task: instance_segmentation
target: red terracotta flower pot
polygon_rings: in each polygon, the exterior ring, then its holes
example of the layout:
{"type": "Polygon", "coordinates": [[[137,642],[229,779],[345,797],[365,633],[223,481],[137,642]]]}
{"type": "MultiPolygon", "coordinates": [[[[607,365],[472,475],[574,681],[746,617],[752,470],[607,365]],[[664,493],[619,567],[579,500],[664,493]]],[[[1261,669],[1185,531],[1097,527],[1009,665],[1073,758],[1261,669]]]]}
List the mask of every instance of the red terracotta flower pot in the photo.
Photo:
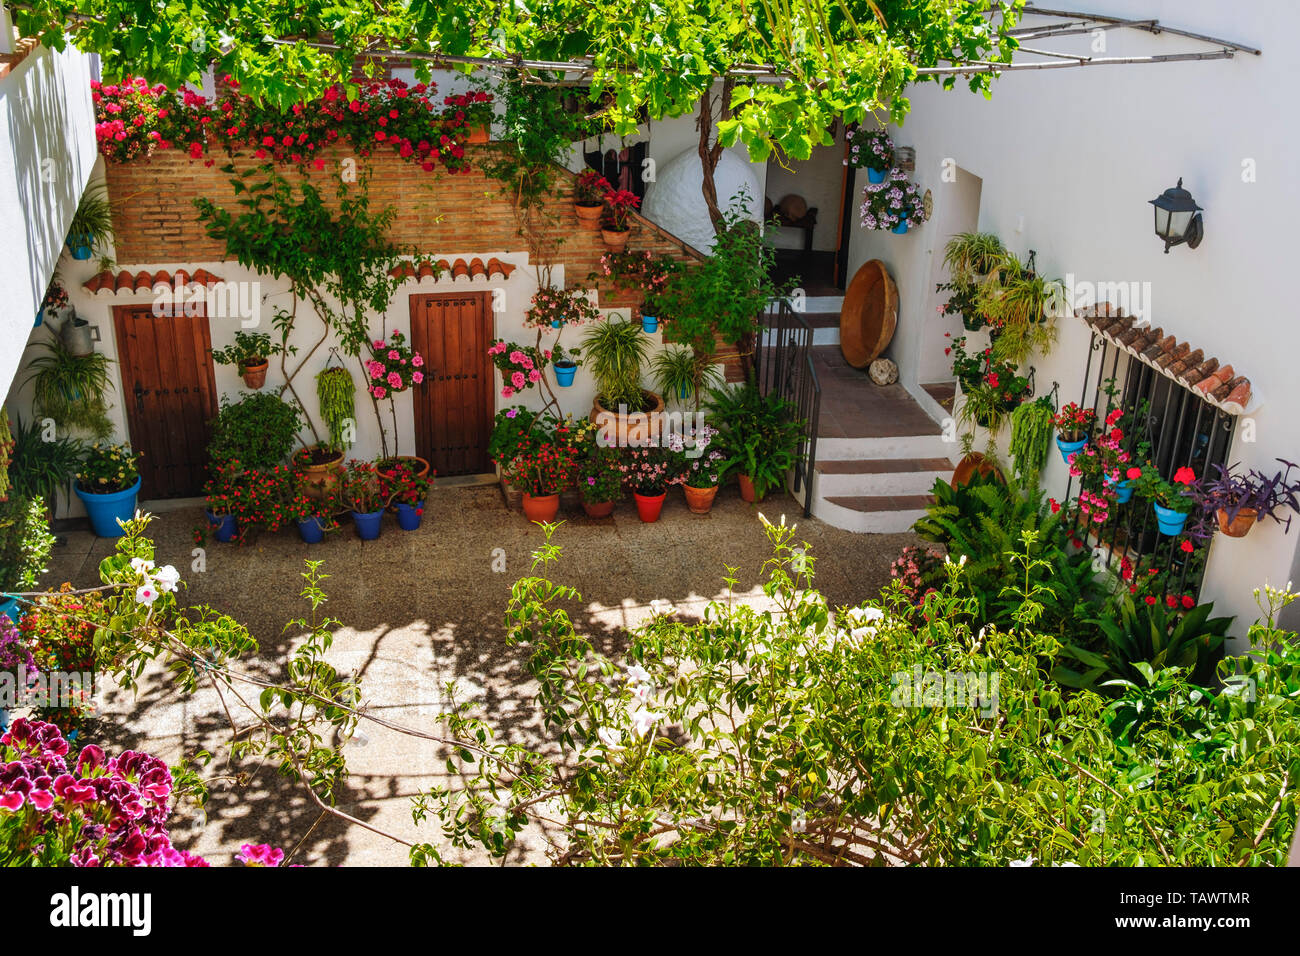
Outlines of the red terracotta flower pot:
{"type": "Polygon", "coordinates": [[[711,509],[718,490],[716,486],[707,488],[695,488],[688,485],[682,485],[688,507],[691,512],[697,514],[707,514],[711,509]]]}
{"type": "Polygon", "coordinates": [[[580,225],[586,229],[594,231],[599,229],[599,222],[604,209],[604,203],[586,204],[575,203],[575,212],[580,225]]]}
{"type": "Polygon", "coordinates": [[[756,490],[751,477],[742,474],[738,476],[738,480],[740,492],[743,501],[750,503],[754,503],[757,499],[756,490]]]}
{"type": "Polygon", "coordinates": [[[600,503],[589,503],[583,500],[582,505],[583,509],[588,516],[592,518],[605,518],[611,515],[614,508],[615,502],[611,501],[600,503]]]}
{"type": "Polygon", "coordinates": [[[634,497],[639,516],[643,522],[652,523],[659,519],[666,497],[666,493],[655,496],[648,496],[634,492],[634,497]]]}
{"type": "Polygon", "coordinates": [[[630,236],[630,230],[614,230],[601,228],[601,235],[605,245],[608,249],[614,252],[623,252],[627,247],[630,236]]]}
{"type": "Polygon", "coordinates": [[[524,492],[522,502],[524,514],[530,522],[548,523],[554,520],[558,512],[559,506],[559,493],[537,497],[524,492]]]}
{"type": "Polygon", "coordinates": [[[1217,516],[1219,528],[1225,535],[1239,538],[1245,536],[1258,519],[1258,510],[1249,508],[1241,508],[1237,515],[1230,523],[1227,519],[1227,513],[1225,509],[1218,509],[1217,516]]]}
{"type": "Polygon", "coordinates": [[[478,124],[470,127],[467,142],[472,145],[476,145],[487,144],[490,140],[490,133],[488,127],[483,124],[478,124]]]}
{"type": "Polygon", "coordinates": [[[258,365],[246,365],[242,367],[242,377],[245,384],[248,388],[256,390],[260,389],[264,386],[270,362],[264,361],[258,365]]]}

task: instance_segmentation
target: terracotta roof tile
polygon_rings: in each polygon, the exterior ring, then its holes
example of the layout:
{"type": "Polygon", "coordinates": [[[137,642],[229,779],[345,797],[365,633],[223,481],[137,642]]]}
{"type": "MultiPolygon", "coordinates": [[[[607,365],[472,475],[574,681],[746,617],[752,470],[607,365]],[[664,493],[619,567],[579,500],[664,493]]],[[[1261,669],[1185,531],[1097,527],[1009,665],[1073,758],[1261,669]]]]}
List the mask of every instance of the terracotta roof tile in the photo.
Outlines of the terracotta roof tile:
{"type": "Polygon", "coordinates": [[[83,283],[83,287],[92,293],[98,293],[105,290],[115,293],[123,291],[139,294],[153,292],[156,286],[163,285],[173,289],[176,284],[187,286],[196,284],[210,287],[221,282],[221,278],[200,268],[192,276],[183,269],[172,273],[166,270],[160,270],[153,273],[143,270],[134,274],[124,270],[114,275],[111,271],[105,270],[94,275],[83,283]]]}
{"type": "Polygon", "coordinates": [[[1204,351],[1187,342],[1179,342],[1175,335],[1166,335],[1163,329],[1135,326],[1133,317],[1123,315],[1122,310],[1106,302],[1089,308],[1076,310],[1075,315],[1089,326],[1090,330],[1210,403],[1233,415],[1242,415],[1250,406],[1253,391],[1250,380],[1236,372],[1231,365],[1221,365],[1216,357],[1204,358],[1204,351]]]}
{"type": "Polygon", "coordinates": [[[445,276],[455,280],[463,277],[472,281],[479,278],[489,278],[498,275],[503,279],[508,279],[517,267],[513,264],[503,262],[495,257],[489,258],[486,263],[479,256],[468,259],[461,257],[451,263],[447,259],[429,260],[420,260],[418,264],[405,260],[389,270],[390,276],[400,279],[410,279],[421,280],[427,278],[439,279],[445,276]]]}

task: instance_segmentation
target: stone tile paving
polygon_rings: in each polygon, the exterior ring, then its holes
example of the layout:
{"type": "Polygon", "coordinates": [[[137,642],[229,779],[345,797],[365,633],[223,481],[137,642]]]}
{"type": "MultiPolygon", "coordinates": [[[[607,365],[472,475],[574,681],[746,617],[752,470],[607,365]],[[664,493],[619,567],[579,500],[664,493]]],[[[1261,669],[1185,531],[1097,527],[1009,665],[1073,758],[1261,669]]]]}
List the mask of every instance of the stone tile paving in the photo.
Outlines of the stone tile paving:
{"type": "MultiPolygon", "coordinates": [[[[389,518],[378,541],[361,543],[349,527],[313,547],[303,544],[295,533],[261,534],[241,546],[209,543],[204,573],[191,571],[192,528],[202,519],[198,507],[165,512],[151,525],[159,563],[175,564],[187,585],[182,599],[230,613],[250,628],[262,651],[246,668],[275,678],[300,635],[284,631],[284,623],[306,611],[298,596],[304,557],[323,558],[329,614],[343,621],[331,653],[332,664],[360,675],[367,708],[384,718],[436,733],[448,680],[508,739],[545,745],[520,655],[505,644],[502,615],[512,582],[529,571],[531,551],[541,542],[541,530],[505,508],[495,486],[436,490],[429,499],[421,530],[403,533],[389,518]],[[493,572],[494,548],[505,558],[505,573],[493,572]]],[[[804,517],[789,496],[751,507],[726,488],[709,516],[690,515],[679,492],[671,493],[660,523],[641,524],[629,499],[608,520],[570,514],[555,538],[564,551],[552,579],[579,587],[583,603],[570,611],[604,651],[617,652],[629,628],[651,616],[653,600],[669,600],[683,617],[698,617],[709,600],[723,596],[724,566],[735,566],[739,599],[762,603],[758,573],[769,552],[757,515],[796,521],[816,560],[817,584],[833,606],[861,601],[888,581],[888,565],[913,535],[856,535],[804,517]]],[[[292,861],[310,865],[405,864],[406,850],[383,837],[322,816],[300,788],[268,767],[240,767],[236,780],[214,787],[206,819],[178,825],[177,843],[225,864],[243,841],[299,848],[292,861]]],[[[436,823],[414,826],[408,799],[446,776],[445,754],[432,744],[365,722],[345,748],[351,774],[337,805],[349,814],[403,837],[440,843],[436,823]]],[[[175,692],[160,669],[146,673],[136,697],[113,687],[101,695],[102,733],[108,746],[144,748],[170,761],[201,747],[218,752],[230,729],[211,690],[187,697],[175,692]]],[[[97,584],[97,562],[112,551],[112,541],[73,531],[58,548],[44,586],[97,584]]],[[[515,848],[509,863],[546,862],[541,833],[515,848]]],[[[449,858],[483,864],[484,856],[452,851],[449,858]]],[[[225,769],[219,758],[209,772],[225,769]]]]}

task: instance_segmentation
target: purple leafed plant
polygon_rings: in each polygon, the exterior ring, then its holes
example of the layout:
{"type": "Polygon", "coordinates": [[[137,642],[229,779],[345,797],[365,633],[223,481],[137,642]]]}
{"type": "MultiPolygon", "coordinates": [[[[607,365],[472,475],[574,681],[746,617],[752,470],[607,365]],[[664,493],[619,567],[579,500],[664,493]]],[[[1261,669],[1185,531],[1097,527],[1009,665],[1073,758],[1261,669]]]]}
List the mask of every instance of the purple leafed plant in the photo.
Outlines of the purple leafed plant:
{"type": "Polygon", "coordinates": [[[1245,509],[1253,509],[1258,512],[1256,520],[1261,521],[1267,516],[1289,530],[1291,520],[1300,509],[1300,480],[1290,480],[1291,471],[1300,465],[1281,459],[1276,459],[1287,468],[1271,475],[1252,469],[1244,473],[1237,470],[1237,464],[1226,469],[1215,464],[1216,477],[1207,477],[1201,484],[1197,493],[1198,504],[1208,521],[1221,509],[1230,523],[1245,509]]]}

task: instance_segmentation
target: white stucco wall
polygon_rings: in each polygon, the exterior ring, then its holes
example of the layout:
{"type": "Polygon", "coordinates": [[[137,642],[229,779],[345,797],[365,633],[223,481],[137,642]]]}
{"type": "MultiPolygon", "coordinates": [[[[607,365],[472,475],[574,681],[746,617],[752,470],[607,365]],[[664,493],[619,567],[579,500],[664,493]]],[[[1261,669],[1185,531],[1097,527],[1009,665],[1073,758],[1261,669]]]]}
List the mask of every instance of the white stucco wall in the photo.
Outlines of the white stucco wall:
{"type": "Polygon", "coordinates": [[[97,157],[90,86],[94,59],[70,49],[57,53],[41,48],[33,51],[0,81],[0,245],[4,251],[0,258],[0,393],[7,391],[20,362],[21,352],[62,250],[68,227],[97,157]]]}
{"type": "MultiPolygon", "coordinates": [[[[933,220],[903,237],[853,228],[850,268],[870,258],[884,258],[899,285],[899,330],[890,351],[907,386],[915,391],[926,350],[942,349],[943,343],[925,335],[934,264],[948,237],[937,228],[945,204],[960,201],[961,192],[940,177],[946,159],[981,179],[978,228],[996,233],[1019,255],[1034,248],[1041,273],[1087,281],[1151,283],[1151,322],[1245,374],[1265,401],[1253,416],[1254,442],[1241,429],[1229,460],[1268,469],[1277,457],[1300,459],[1300,422],[1292,408],[1297,380],[1293,347],[1294,282],[1291,265],[1300,194],[1293,163],[1300,150],[1300,127],[1290,120],[1289,98],[1300,86],[1300,68],[1285,43],[1300,33],[1300,7],[1280,0],[1234,5],[1205,0],[1096,0],[1096,12],[1134,18],[1154,17],[1172,26],[1231,39],[1265,50],[1259,57],[1239,53],[1236,59],[1005,74],[995,84],[992,98],[920,84],[910,92],[912,111],[894,140],[916,148],[918,184],[934,191],[933,220]],[[1177,246],[1167,256],[1153,233],[1152,199],[1181,178],[1204,210],[1205,239],[1197,251],[1177,246]],[[1257,171],[1257,182],[1242,177],[1247,162],[1257,171]]],[[[1238,617],[1238,635],[1257,617],[1251,589],[1291,578],[1300,526],[1286,536],[1273,524],[1261,524],[1244,540],[1216,537],[1209,560],[1204,596],[1238,617]]],[[[1089,337],[1081,323],[1064,322],[1060,342],[1051,355],[1034,360],[1041,389],[1060,382],[1062,401],[1078,399],[1089,337]]],[[[1110,30],[1105,56],[1211,49],[1174,36],[1110,30]]],[[[1054,455],[1044,480],[1051,493],[1063,494],[1067,475],[1054,455]]],[[[1074,39],[1072,48],[1087,53],[1090,36],[1074,39]]]]}

